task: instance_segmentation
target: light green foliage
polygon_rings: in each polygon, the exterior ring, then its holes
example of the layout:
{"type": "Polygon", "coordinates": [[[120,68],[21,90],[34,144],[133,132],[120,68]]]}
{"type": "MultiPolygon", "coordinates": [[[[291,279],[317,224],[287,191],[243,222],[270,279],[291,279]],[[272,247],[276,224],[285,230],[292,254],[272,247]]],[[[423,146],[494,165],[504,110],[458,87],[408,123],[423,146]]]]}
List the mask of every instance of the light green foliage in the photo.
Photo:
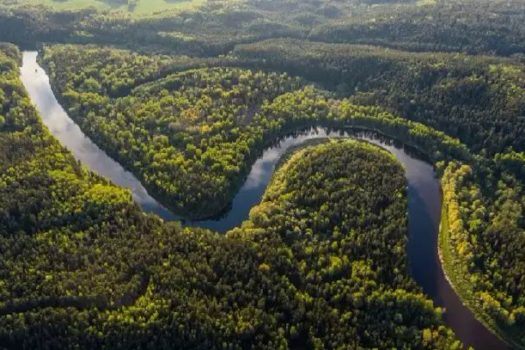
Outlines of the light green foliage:
{"type": "MultiPolygon", "coordinates": [[[[398,200],[405,197],[405,181],[402,169],[392,155],[374,146],[359,141],[331,141],[299,150],[276,172],[261,204],[251,211],[250,218],[243,226],[228,233],[228,237],[240,238],[252,241],[263,250],[263,258],[275,269],[280,263],[272,259],[270,252],[284,243],[288,249],[281,249],[281,256],[296,262],[298,271],[296,284],[307,287],[297,296],[303,301],[323,295],[330,295],[330,299],[324,308],[326,314],[341,314],[343,323],[352,324],[357,323],[359,329],[369,334],[366,341],[369,347],[387,348],[389,343],[378,340],[390,338],[389,330],[370,326],[370,319],[378,317],[400,325],[395,327],[398,334],[408,334],[409,330],[403,326],[413,317],[403,311],[404,307],[417,307],[418,313],[427,314],[432,305],[419,295],[407,274],[407,262],[405,254],[406,232],[406,200],[398,200]],[[350,301],[354,308],[351,313],[334,312],[334,308],[339,308],[350,301]],[[381,304],[392,302],[395,310],[380,312],[381,304]]],[[[420,329],[417,342],[410,346],[424,346],[423,333],[420,329]]],[[[444,333],[442,328],[433,328],[439,339],[444,333]]],[[[433,340],[428,340],[431,347],[438,346],[433,340]]]]}
{"type": "MultiPolygon", "coordinates": [[[[62,95],[73,116],[98,143],[139,175],[157,197],[182,213],[196,217],[208,216],[221,210],[232,197],[254,159],[276,136],[311,125],[364,127],[379,131],[418,148],[444,171],[451,160],[466,163],[473,175],[472,185],[453,187],[447,191],[458,196],[458,208],[469,207],[473,214],[460,209],[461,215],[473,215],[461,223],[451,219],[451,240],[459,269],[468,277],[468,290],[474,291],[464,296],[474,304],[482,295],[488,306],[478,312],[503,333],[519,338],[523,304],[519,296],[524,287],[514,277],[523,274],[520,233],[524,230],[521,189],[500,197],[500,188],[517,188],[522,170],[521,153],[510,151],[497,155],[495,161],[473,154],[459,141],[428,126],[395,116],[377,107],[355,103],[371,101],[365,93],[338,100],[328,93],[287,75],[235,68],[213,67],[215,63],[234,64],[232,57],[215,62],[207,61],[208,68],[193,69],[190,59],[172,58],[173,62],[184,62],[180,66],[161,56],[139,57],[124,51],[111,53],[121,62],[134,62],[125,70],[111,69],[111,62],[91,70],[89,56],[98,57],[100,49],[65,46],[46,48],[45,63],[50,69],[55,86],[63,86],[62,95]],[[129,82],[127,95],[112,95],[107,87],[141,67],[142,62],[161,62],[167,73],[162,74],[146,73],[141,81],[129,82]],[[88,78],[99,82],[99,92],[88,92],[83,85],[88,78]],[[499,238],[506,229],[516,241],[512,246],[500,243],[499,238]],[[65,66],[71,51],[76,51],[76,66],[65,66]],[[505,252],[506,262],[498,260],[499,252],[505,252]],[[99,71],[118,72],[109,78],[99,71]]],[[[357,56],[341,66],[333,65],[328,71],[352,67],[363,57],[373,57],[380,71],[407,70],[421,81],[414,83],[392,75],[394,87],[396,83],[415,89],[416,106],[426,105],[420,87],[427,83],[428,75],[446,74],[424,89],[431,100],[437,91],[440,101],[447,101],[440,111],[457,110],[458,93],[468,91],[462,105],[465,112],[457,112],[458,122],[449,122],[445,129],[469,125],[472,131],[459,133],[474,150],[480,148],[479,139],[492,153],[508,142],[520,150],[522,139],[508,136],[520,130],[501,118],[496,120],[502,125],[501,138],[476,136],[473,125],[464,121],[479,115],[478,98],[469,92],[482,91],[491,101],[501,101],[504,114],[515,119],[521,107],[511,97],[521,95],[521,68],[516,64],[503,64],[497,59],[483,58],[479,69],[471,65],[477,61],[443,55],[429,59],[425,54],[390,53],[367,47],[360,47],[357,56]],[[447,73],[447,64],[453,67],[456,78],[447,73]]],[[[267,52],[283,52],[269,41],[261,49],[251,46],[235,52],[243,59],[270,57],[267,52]]],[[[318,262],[328,276],[341,273],[347,264],[343,258],[328,254],[318,262]]],[[[272,221],[276,214],[273,207],[264,202],[255,212],[253,223],[258,226],[272,221]]],[[[309,51],[314,66],[318,61],[317,51],[298,49],[295,42],[281,41],[299,57],[309,51]]],[[[318,229],[331,224],[320,219],[332,215],[327,205],[319,207],[318,229]]],[[[440,125],[442,116],[455,116],[433,111],[426,123],[440,125]]],[[[311,45],[315,48],[334,53],[349,47],[311,45]]],[[[383,83],[376,86],[364,79],[358,89],[369,84],[379,93],[383,83]]],[[[296,223],[288,228],[290,233],[302,232],[301,224],[296,223]]],[[[316,251],[314,246],[305,248],[305,252],[316,251]]],[[[389,96],[394,102],[402,95],[389,96]]],[[[257,271],[269,271],[265,265],[257,271]]],[[[205,64],[201,59],[194,64],[205,64]]]]}
{"type": "Polygon", "coordinates": [[[273,39],[250,44],[237,46],[232,55],[250,66],[264,66],[275,70],[292,72],[312,81],[319,82],[339,95],[349,97],[353,103],[382,106],[404,117],[437,129],[458,138],[476,152],[482,150],[491,154],[501,152],[510,146],[518,150],[525,150],[525,138],[521,137],[525,123],[525,67],[520,61],[493,57],[438,53],[415,53],[362,45],[335,44],[285,39],[273,39]]]}
{"type": "Polygon", "coordinates": [[[470,166],[451,163],[444,172],[442,183],[445,203],[443,225],[446,232],[441,233],[447,238],[441,241],[441,248],[444,252],[444,264],[450,271],[451,276],[460,294],[494,331],[509,337],[515,346],[523,346],[523,331],[525,324],[522,312],[525,301],[522,291],[525,287],[522,276],[525,269],[525,240],[523,236],[524,225],[523,218],[525,211],[525,193],[522,182],[506,169],[487,192],[482,190],[482,185],[470,166]]]}
{"type": "Polygon", "coordinates": [[[370,44],[416,51],[447,51],[506,55],[524,53],[523,28],[525,13],[521,0],[455,0],[430,2],[423,6],[415,5],[416,0],[356,0],[342,1],[320,0],[180,0],[37,0],[1,0],[0,5],[0,40],[33,45],[39,42],[65,42],[111,44],[143,50],[164,51],[202,56],[226,55],[237,44],[251,43],[270,38],[307,38],[313,41],[337,43],[370,44]],[[25,6],[11,6],[24,2],[25,6]],[[53,5],[43,8],[41,4],[53,5]],[[85,5],[97,5],[92,8],[85,5]]]}
{"type": "MultiPolygon", "coordinates": [[[[488,326],[520,347],[524,343],[525,161],[524,9],[522,0],[454,0],[446,1],[362,0],[132,1],[44,0],[40,1],[0,0],[0,40],[37,48],[41,42],[112,45],[142,52],[86,46],[54,46],[45,49],[44,62],[60,101],[91,138],[127,168],[134,171],[152,194],[178,212],[195,217],[211,216],[227,206],[257,155],[279,136],[312,125],[366,127],[416,147],[438,167],[446,201],[442,238],[450,261],[444,263],[463,299],[488,326]],[[323,85],[326,92],[295,75],[323,85]]],[[[324,146],[284,165],[291,176],[277,174],[264,202],[253,210],[251,220],[225,238],[209,232],[165,224],[140,212],[127,193],[80,167],[40,124],[17,77],[18,50],[0,43],[0,345],[8,347],[159,348],[330,348],[345,347],[410,348],[461,348],[441,325],[439,315],[405,276],[403,246],[404,201],[391,204],[384,226],[364,204],[375,205],[379,197],[370,181],[354,183],[337,171],[382,170],[351,157],[358,154],[374,163],[385,154],[349,144],[324,146]],[[350,187],[363,185],[367,192],[349,194],[357,203],[346,202],[338,181],[350,187]],[[366,250],[361,238],[372,236],[374,249],[366,250]],[[398,267],[394,274],[380,269],[383,263],[398,267]],[[324,157],[341,166],[336,169],[323,162],[324,157]]],[[[392,180],[401,176],[389,159],[392,180]]],[[[381,176],[366,174],[373,183],[381,176]]],[[[394,184],[383,191],[396,192],[394,184]]]]}
{"type": "Polygon", "coordinates": [[[169,60],[158,57],[144,57],[122,51],[116,52],[78,46],[56,46],[45,48],[44,62],[71,115],[89,135],[111,154],[135,172],[149,190],[171,208],[188,216],[200,218],[216,214],[225,207],[238,188],[249,167],[265,146],[278,135],[313,124],[368,127],[392,134],[406,142],[422,148],[433,158],[468,157],[466,149],[455,140],[422,125],[397,118],[374,107],[356,106],[348,101],[333,101],[321,91],[309,86],[305,87],[302,80],[281,74],[234,68],[213,68],[191,69],[172,74],[159,75],[152,65],[172,67],[169,60]],[[121,86],[122,80],[130,95],[112,94],[113,86],[121,86]],[[98,58],[108,53],[112,60],[106,60],[106,66],[100,65],[98,58]],[[129,76],[145,77],[130,82],[129,76]],[[148,68],[136,75],[131,72],[140,71],[145,64],[148,68]],[[92,90],[98,84],[98,92],[92,90]]]}
{"type": "Polygon", "coordinates": [[[146,16],[162,14],[168,11],[175,11],[186,10],[196,8],[204,3],[204,1],[198,0],[135,0],[40,0],[36,1],[32,0],[2,0],[0,4],[5,4],[11,6],[43,5],[54,10],[60,10],[62,11],[94,8],[100,11],[109,12],[115,15],[123,15],[146,16]]]}
{"type": "Polygon", "coordinates": [[[7,116],[7,127],[0,131],[0,323],[0,343],[7,348],[80,348],[125,349],[130,347],[164,349],[181,348],[246,348],[387,347],[437,349],[458,346],[452,332],[443,326],[440,314],[420,292],[408,276],[404,248],[406,240],[406,213],[405,182],[402,169],[390,155],[376,147],[356,142],[336,142],[302,151],[279,171],[262,204],[254,209],[249,222],[225,236],[199,229],[164,223],[156,217],[145,215],[132,201],[128,191],[117,188],[79,166],[73,158],[43,127],[17,79],[17,69],[0,79],[5,94],[1,112],[7,116]],[[259,216],[269,205],[275,213],[264,223],[259,216]]]}
{"type": "Polygon", "coordinates": [[[64,60],[70,61],[71,47],[66,46],[46,50],[45,59],[55,81],[65,83],[62,93],[72,116],[84,127],[93,131],[91,136],[133,169],[143,180],[145,184],[174,208],[189,215],[200,217],[214,214],[224,207],[256,154],[253,150],[262,148],[264,135],[258,115],[261,105],[281,94],[299,87],[301,82],[284,74],[271,74],[246,70],[221,68],[190,70],[169,75],[145,84],[135,83],[159,72],[153,65],[170,65],[159,58],[132,56],[123,52],[113,54],[120,69],[112,69],[113,63],[102,68],[86,66],[87,61],[96,62],[100,52],[91,49],[81,50],[72,58],[78,64],[63,66],[64,60]],[[122,97],[110,98],[115,86],[127,86],[131,93],[122,97]],[[96,92],[85,86],[88,81],[101,82],[96,92]],[[135,76],[134,71],[142,72],[144,77],[131,81],[126,77],[135,76]]]}

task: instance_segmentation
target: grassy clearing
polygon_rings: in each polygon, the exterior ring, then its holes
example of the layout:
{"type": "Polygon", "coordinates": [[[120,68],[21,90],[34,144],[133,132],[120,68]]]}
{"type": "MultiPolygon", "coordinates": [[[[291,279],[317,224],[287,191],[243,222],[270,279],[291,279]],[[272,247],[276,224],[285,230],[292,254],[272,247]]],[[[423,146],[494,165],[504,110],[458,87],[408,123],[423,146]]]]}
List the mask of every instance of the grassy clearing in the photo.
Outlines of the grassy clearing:
{"type": "Polygon", "coordinates": [[[190,9],[198,7],[206,3],[206,0],[173,0],[169,1],[163,0],[136,0],[136,6],[130,6],[127,4],[121,4],[117,1],[107,0],[66,0],[62,1],[52,0],[0,0],[0,4],[16,6],[23,5],[43,5],[51,8],[55,10],[76,10],[90,8],[94,8],[100,11],[109,11],[115,13],[130,14],[134,16],[144,16],[165,14],[167,12],[177,11],[190,9]]]}
{"type": "Polygon", "coordinates": [[[434,5],[437,3],[437,0],[417,0],[416,4],[417,6],[434,5]]]}

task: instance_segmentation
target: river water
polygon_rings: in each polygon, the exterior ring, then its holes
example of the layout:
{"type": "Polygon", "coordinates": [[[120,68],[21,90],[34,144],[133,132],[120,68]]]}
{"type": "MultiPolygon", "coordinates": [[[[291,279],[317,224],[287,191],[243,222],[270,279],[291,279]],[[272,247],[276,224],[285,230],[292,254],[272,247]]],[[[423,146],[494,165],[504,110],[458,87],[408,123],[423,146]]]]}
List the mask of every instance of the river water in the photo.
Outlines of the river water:
{"type": "MultiPolygon", "coordinates": [[[[476,320],[470,310],[463,305],[445,278],[437,253],[437,242],[441,210],[441,195],[439,182],[431,165],[417,157],[407,148],[383,137],[363,132],[335,131],[324,128],[313,128],[281,139],[263,152],[262,156],[254,163],[246,180],[233,200],[230,209],[219,219],[184,223],[189,225],[205,227],[222,233],[241,224],[248,216],[250,209],[259,203],[280,158],[290,149],[312,139],[331,137],[352,137],[365,140],[380,146],[394,154],[404,167],[408,184],[408,205],[409,227],[408,254],[411,272],[415,280],[437,305],[445,309],[444,318],[446,323],[464,344],[480,350],[491,350],[508,349],[506,345],[476,320]]],[[[137,178],[109,156],[88,138],[60,105],[51,88],[47,74],[37,63],[37,52],[24,52],[21,70],[21,79],[31,99],[49,130],[76,158],[93,171],[109,179],[117,185],[131,189],[134,199],[145,211],[155,213],[166,220],[181,220],[150,196],[137,178]]]]}

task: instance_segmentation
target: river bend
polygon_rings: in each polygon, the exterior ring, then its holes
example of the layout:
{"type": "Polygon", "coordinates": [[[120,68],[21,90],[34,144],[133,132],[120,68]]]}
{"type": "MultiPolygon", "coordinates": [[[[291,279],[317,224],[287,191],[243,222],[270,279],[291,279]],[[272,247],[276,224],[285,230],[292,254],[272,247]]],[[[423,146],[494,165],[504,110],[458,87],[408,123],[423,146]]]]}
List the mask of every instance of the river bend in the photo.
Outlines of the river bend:
{"type": "MultiPolygon", "coordinates": [[[[408,185],[408,207],[409,225],[408,255],[410,267],[413,277],[435,304],[445,309],[444,318],[446,323],[464,344],[480,350],[490,350],[507,349],[506,345],[475,319],[469,309],[462,304],[445,277],[437,254],[437,243],[441,211],[441,194],[439,182],[431,165],[417,157],[404,146],[382,137],[368,133],[345,131],[332,131],[325,128],[315,128],[280,139],[274,146],[266,149],[261,157],[254,163],[246,180],[234,198],[229,209],[220,219],[192,222],[186,224],[209,228],[223,233],[247,220],[250,209],[259,203],[281,156],[291,148],[302,144],[307,140],[329,137],[352,137],[365,140],[380,146],[394,154],[404,167],[408,185]]],[[[77,159],[94,172],[109,179],[115,184],[130,189],[134,199],[145,211],[155,213],[166,220],[181,220],[148,194],[145,188],[135,176],[110,157],[85,135],[79,127],[68,115],[58,102],[51,88],[47,74],[37,63],[37,52],[24,52],[21,70],[21,79],[31,99],[41,116],[44,123],[50,131],[77,159]]]]}

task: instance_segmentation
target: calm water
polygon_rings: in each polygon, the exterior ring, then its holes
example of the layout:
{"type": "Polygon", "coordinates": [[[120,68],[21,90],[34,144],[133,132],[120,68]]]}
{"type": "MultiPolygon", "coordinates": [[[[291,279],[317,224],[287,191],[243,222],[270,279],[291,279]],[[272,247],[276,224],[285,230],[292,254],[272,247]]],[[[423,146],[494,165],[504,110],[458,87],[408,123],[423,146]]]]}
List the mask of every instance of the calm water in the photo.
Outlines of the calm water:
{"type": "MultiPolygon", "coordinates": [[[[440,187],[432,166],[416,157],[402,146],[384,138],[366,133],[331,131],[325,128],[316,128],[284,138],[274,146],[265,150],[263,154],[254,164],[245,182],[233,200],[229,211],[221,219],[190,222],[186,224],[205,227],[222,232],[237,226],[247,219],[250,209],[259,203],[279,159],[291,147],[299,145],[310,139],[329,137],[352,137],[366,140],[382,147],[393,153],[403,165],[408,182],[409,231],[408,252],[410,266],[414,279],[433,300],[435,304],[445,308],[445,321],[465,344],[481,350],[508,349],[500,340],[486,329],[460,301],[444,277],[437,253],[437,240],[440,218],[440,210],[441,198],[440,187]]],[[[130,189],[136,202],[146,211],[155,213],[167,220],[181,219],[167,210],[150,196],[138,180],[91,141],[69,117],[57,101],[51,89],[47,75],[36,62],[37,52],[24,52],[21,78],[33,102],[40,113],[44,123],[59,141],[72,152],[74,156],[93,171],[110,179],[113,183],[130,189]]]]}

